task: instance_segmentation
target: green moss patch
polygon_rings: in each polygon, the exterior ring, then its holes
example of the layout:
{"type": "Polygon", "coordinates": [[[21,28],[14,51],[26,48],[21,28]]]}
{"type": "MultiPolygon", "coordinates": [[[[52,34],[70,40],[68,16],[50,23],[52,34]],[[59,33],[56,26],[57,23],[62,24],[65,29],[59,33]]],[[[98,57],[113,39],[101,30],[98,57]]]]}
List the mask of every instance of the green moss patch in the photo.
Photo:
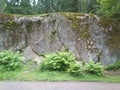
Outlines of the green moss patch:
{"type": "Polygon", "coordinates": [[[83,16],[84,16],[84,14],[78,13],[61,13],[64,15],[70,20],[72,21],[72,27],[75,31],[78,27],[79,28],[81,20],[82,19],[78,17],[83,16]]]}

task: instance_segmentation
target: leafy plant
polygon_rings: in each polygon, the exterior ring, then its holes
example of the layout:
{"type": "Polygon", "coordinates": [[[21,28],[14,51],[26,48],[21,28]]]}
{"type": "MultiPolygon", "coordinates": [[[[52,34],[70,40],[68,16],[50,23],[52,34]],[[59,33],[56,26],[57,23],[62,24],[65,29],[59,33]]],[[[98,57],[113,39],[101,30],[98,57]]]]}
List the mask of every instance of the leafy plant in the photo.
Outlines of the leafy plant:
{"type": "Polygon", "coordinates": [[[77,76],[82,75],[82,66],[81,66],[78,64],[74,64],[70,65],[70,68],[68,70],[68,72],[72,75],[77,76]]]}
{"type": "Polygon", "coordinates": [[[111,64],[106,67],[106,70],[120,70],[120,60],[118,61],[114,62],[116,63],[111,64]]]}
{"type": "Polygon", "coordinates": [[[84,67],[84,71],[89,74],[102,75],[103,75],[104,71],[104,67],[99,63],[95,63],[94,61],[90,60],[90,62],[86,63],[84,67]]]}
{"type": "Polygon", "coordinates": [[[11,50],[3,50],[5,51],[1,51],[0,54],[0,71],[7,71],[14,70],[18,68],[22,65],[22,60],[21,62],[22,56],[19,52],[14,52],[11,50]]]}
{"type": "Polygon", "coordinates": [[[100,14],[105,15],[109,17],[112,16],[116,16],[117,14],[119,19],[120,10],[119,12],[120,8],[120,0],[99,0],[100,4],[100,6],[99,4],[100,10],[99,8],[97,12],[100,14]]]}
{"type": "Polygon", "coordinates": [[[71,53],[67,52],[59,52],[55,53],[52,53],[47,55],[46,54],[44,59],[41,63],[40,68],[42,70],[46,69],[47,70],[53,70],[62,71],[66,71],[69,67],[70,69],[70,65],[75,63],[75,58],[71,53]]]}

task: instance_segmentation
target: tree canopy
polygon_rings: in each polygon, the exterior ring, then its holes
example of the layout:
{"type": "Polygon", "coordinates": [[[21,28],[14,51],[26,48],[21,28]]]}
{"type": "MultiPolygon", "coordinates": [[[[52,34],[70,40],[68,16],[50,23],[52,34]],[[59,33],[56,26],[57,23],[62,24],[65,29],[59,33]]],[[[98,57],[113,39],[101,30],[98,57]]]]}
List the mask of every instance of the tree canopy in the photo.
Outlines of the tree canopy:
{"type": "Polygon", "coordinates": [[[120,0],[100,0],[100,11],[99,9],[100,13],[101,14],[105,14],[109,16],[115,15],[119,14],[120,16],[120,0]]]}
{"type": "Polygon", "coordinates": [[[119,15],[120,13],[120,0],[0,0],[0,12],[10,13],[17,14],[25,14],[23,15],[31,14],[41,14],[45,13],[62,12],[74,12],[87,13],[91,13],[95,14],[111,16],[114,15],[119,15]]]}

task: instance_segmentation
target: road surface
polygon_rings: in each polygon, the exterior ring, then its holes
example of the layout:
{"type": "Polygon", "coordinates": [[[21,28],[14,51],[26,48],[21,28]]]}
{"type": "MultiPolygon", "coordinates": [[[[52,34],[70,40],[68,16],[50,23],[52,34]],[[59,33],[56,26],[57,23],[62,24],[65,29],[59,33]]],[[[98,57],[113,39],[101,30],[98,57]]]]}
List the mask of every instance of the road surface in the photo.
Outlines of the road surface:
{"type": "Polygon", "coordinates": [[[0,84],[0,90],[120,90],[120,83],[109,83],[93,82],[21,82],[5,81],[1,81],[0,84]]]}

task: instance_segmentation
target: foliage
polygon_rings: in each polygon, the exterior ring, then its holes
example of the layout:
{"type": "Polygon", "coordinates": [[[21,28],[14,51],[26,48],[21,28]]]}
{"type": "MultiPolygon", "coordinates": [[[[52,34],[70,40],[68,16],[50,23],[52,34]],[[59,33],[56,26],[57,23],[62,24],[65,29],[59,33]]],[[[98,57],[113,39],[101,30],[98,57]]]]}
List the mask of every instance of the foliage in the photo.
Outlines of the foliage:
{"type": "Polygon", "coordinates": [[[14,52],[11,50],[5,50],[1,52],[0,53],[0,71],[7,71],[14,70],[20,68],[21,64],[22,66],[22,60],[21,62],[22,56],[19,52],[14,52]]]}
{"type": "Polygon", "coordinates": [[[89,13],[96,14],[111,17],[109,16],[115,17],[119,17],[120,19],[120,0],[1,0],[0,3],[0,12],[3,12],[15,14],[22,14],[26,15],[37,14],[52,13],[57,12],[72,12],[89,13]]]}
{"type": "Polygon", "coordinates": [[[4,6],[6,6],[4,11],[8,13],[23,14],[41,14],[46,13],[61,12],[75,12],[88,13],[95,12],[95,7],[97,4],[97,0],[2,0],[3,3],[3,1],[7,2],[5,3],[6,5],[4,6]]]}
{"type": "Polygon", "coordinates": [[[77,76],[81,75],[85,72],[89,74],[98,75],[100,76],[103,75],[104,71],[104,67],[99,63],[95,63],[94,61],[90,61],[89,63],[85,63],[85,65],[76,64],[75,62],[75,58],[71,53],[67,52],[56,52],[58,53],[53,53],[46,55],[44,60],[40,63],[40,67],[39,67],[42,72],[43,69],[43,71],[47,70],[54,71],[66,71],[72,75],[77,76]],[[85,69],[82,69],[83,68],[85,69]]]}
{"type": "Polygon", "coordinates": [[[99,63],[95,63],[94,61],[90,60],[90,62],[86,63],[84,67],[84,71],[89,74],[102,75],[103,75],[104,71],[104,67],[99,63]]]}
{"type": "Polygon", "coordinates": [[[3,12],[5,7],[5,0],[0,0],[0,12],[3,12]]]}
{"type": "Polygon", "coordinates": [[[66,71],[69,67],[70,69],[70,65],[75,63],[75,58],[71,53],[67,52],[56,52],[58,53],[53,53],[46,55],[45,54],[45,59],[41,62],[40,69],[42,70],[46,69],[47,70],[53,70],[62,71],[66,71]]]}
{"type": "Polygon", "coordinates": [[[77,0],[78,2],[78,12],[85,13],[95,13],[96,7],[97,3],[98,4],[97,0],[77,0]]]}
{"type": "Polygon", "coordinates": [[[107,16],[113,16],[118,14],[119,16],[120,14],[120,0],[99,0],[100,2],[100,9],[97,11],[101,14],[103,14],[107,16]]]}
{"type": "Polygon", "coordinates": [[[69,66],[71,67],[68,69],[68,72],[72,75],[77,76],[82,75],[83,71],[82,73],[82,65],[77,64],[73,64],[69,66]]]}
{"type": "Polygon", "coordinates": [[[21,14],[25,15],[30,14],[28,15],[34,14],[34,11],[31,5],[30,0],[6,0],[6,9],[5,7],[4,12],[8,13],[17,14],[21,14]]]}
{"type": "Polygon", "coordinates": [[[116,63],[111,64],[106,67],[106,70],[120,70],[120,60],[118,61],[114,62],[116,63]]]}

